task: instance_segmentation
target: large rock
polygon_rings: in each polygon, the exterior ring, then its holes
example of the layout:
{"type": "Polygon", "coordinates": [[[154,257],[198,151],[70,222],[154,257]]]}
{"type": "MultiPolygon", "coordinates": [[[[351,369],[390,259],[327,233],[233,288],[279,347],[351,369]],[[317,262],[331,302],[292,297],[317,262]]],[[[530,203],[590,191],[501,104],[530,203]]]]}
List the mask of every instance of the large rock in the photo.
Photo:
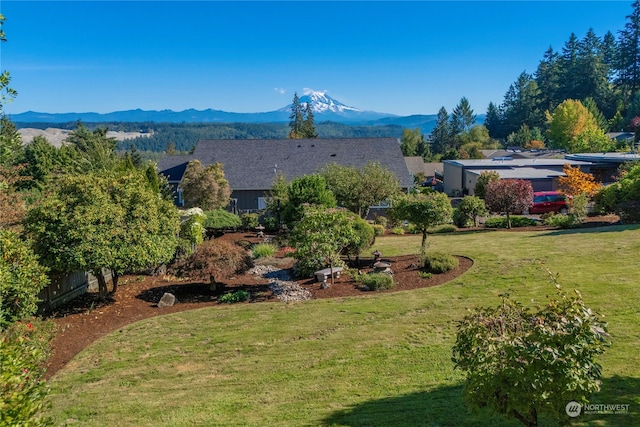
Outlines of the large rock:
{"type": "Polygon", "coordinates": [[[174,305],[176,301],[176,298],[173,294],[169,293],[164,293],[157,305],[159,307],[170,307],[174,305]]]}

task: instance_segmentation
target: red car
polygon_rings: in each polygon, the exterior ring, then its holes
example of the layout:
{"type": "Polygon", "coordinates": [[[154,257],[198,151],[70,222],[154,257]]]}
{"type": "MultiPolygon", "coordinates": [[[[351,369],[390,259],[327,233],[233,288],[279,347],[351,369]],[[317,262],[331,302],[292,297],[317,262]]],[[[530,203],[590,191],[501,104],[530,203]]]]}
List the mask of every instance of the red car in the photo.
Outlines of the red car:
{"type": "Polygon", "coordinates": [[[564,214],[568,213],[569,207],[569,197],[566,195],[556,191],[545,191],[541,192],[534,192],[533,204],[529,208],[529,214],[541,214],[554,212],[564,214]]]}

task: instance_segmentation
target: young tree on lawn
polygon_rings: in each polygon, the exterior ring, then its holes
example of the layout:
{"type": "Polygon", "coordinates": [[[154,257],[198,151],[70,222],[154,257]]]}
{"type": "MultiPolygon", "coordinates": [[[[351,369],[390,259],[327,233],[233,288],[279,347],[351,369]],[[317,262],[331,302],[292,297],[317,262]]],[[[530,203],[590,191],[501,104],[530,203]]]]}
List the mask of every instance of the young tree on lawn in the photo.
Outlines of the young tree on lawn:
{"type": "Polygon", "coordinates": [[[533,190],[530,181],[523,180],[505,179],[506,180],[493,181],[489,182],[486,187],[486,191],[485,202],[489,210],[493,212],[504,213],[507,218],[507,227],[511,229],[511,214],[522,212],[530,207],[533,201],[533,190]]]}
{"type": "Polygon", "coordinates": [[[562,170],[567,175],[558,179],[559,189],[563,192],[570,195],[575,196],[585,193],[590,197],[592,197],[599,191],[602,186],[602,184],[596,182],[592,174],[586,173],[581,171],[579,166],[573,167],[567,163],[562,170]]]}
{"type": "Polygon", "coordinates": [[[340,254],[357,237],[353,225],[353,214],[346,210],[333,208],[328,209],[317,206],[309,206],[304,209],[303,217],[297,222],[290,235],[290,244],[297,250],[293,255],[298,261],[296,268],[301,275],[310,275],[317,270],[329,266],[333,284],[333,268],[342,264],[340,254]]]}
{"type": "Polygon", "coordinates": [[[456,340],[453,350],[453,360],[455,367],[465,372],[467,379],[464,391],[467,400],[472,408],[488,408],[495,412],[515,418],[527,426],[537,426],[539,416],[546,415],[562,424],[567,421],[565,409],[568,402],[587,403],[591,394],[599,390],[601,367],[595,358],[605,351],[607,340],[606,324],[586,306],[579,292],[570,295],[562,292],[556,283],[557,297],[549,300],[548,304],[535,312],[503,294],[501,303],[498,307],[476,308],[458,323],[456,340]]]}
{"type": "Polygon", "coordinates": [[[447,195],[439,192],[425,194],[413,194],[407,195],[395,201],[392,210],[392,214],[395,219],[402,220],[406,220],[416,226],[422,232],[421,253],[422,255],[426,254],[428,228],[434,226],[451,222],[453,209],[450,201],[447,195]]]}
{"type": "Polygon", "coordinates": [[[314,205],[326,208],[336,207],[336,201],[333,193],[327,188],[327,184],[325,179],[322,175],[316,174],[295,178],[288,184],[287,189],[286,201],[281,205],[282,219],[287,226],[291,227],[304,216],[304,205],[314,205]]]}
{"type": "Polygon", "coordinates": [[[230,202],[231,189],[228,182],[224,177],[223,165],[220,163],[215,163],[210,165],[205,168],[199,160],[192,160],[188,164],[180,185],[181,186],[186,207],[199,207],[204,210],[211,210],[226,207],[230,202]]]}
{"type": "Polygon", "coordinates": [[[496,181],[500,180],[500,176],[498,172],[494,171],[483,171],[479,176],[476,183],[474,190],[474,195],[484,200],[486,193],[486,187],[488,183],[492,181],[496,181]]]}
{"type": "Polygon", "coordinates": [[[107,286],[104,274],[105,269],[111,270],[113,275],[113,292],[117,287],[117,277],[128,271],[137,271],[170,261],[176,251],[179,220],[177,210],[174,205],[152,190],[142,172],[120,176],[114,174],[102,175],[69,175],[61,177],[56,183],[53,193],[29,211],[25,223],[25,228],[34,241],[35,251],[40,255],[42,263],[56,272],[90,271],[97,277],[101,296],[106,298],[107,286]]]}
{"type": "Polygon", "coordinates": [[[396,175],[387,168],[376,162],[370,162],[360,169],[353,166],[345,166],[334,163],[326,165],[321,172],[329,189],[334,195],[338,204],[365,218],[369,211],[369,207],[390,199],[401,191],[396,175]]]}
{"type": "Polygon", "coordinates": [[[19,320],[35,314],[37,310],[38,295],[41,290],[48,285],[47,269],[39,263],[36,256],[29,247],[28,243],[20,239],[16,233],[0,229],[0,279],[0,331],[4,329],[10,324],[19,320]]]}
{"type": "Polygon", "coordinates": [[[476,228],[478,225],[478,217],[488,214],[484,200],[476,196],[465,196],[459,203],[457,207],[458,215],[464,219],[464,223],[472,223],[476,228]]]}

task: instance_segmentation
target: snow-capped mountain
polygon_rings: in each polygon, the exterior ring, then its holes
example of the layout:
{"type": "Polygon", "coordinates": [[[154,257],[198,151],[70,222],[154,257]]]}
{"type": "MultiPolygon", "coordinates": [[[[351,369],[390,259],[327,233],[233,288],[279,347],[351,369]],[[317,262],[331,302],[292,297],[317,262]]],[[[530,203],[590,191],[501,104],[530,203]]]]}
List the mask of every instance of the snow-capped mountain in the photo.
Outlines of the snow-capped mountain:
{"type": "Polygon", "coordinates": [[[299,102],[304,105],[310,104],[313,112],[316,113],[325,113],[329,112],[338,113],[342,113],[347,111],[356,112],[361,112],[361,110],[346,105],[334,99],[327,95],[326,91],[315,91],[307,89],[299,99],[299,102]]]}
{"type": "MultiPolygon", "coordinates": [[[[86,122],[158,122],[219,123],[267,123],[288,122],[291,111],[291,104],[274,111],[250,113],[236,113],[210,109],[202,110],[189,109],[184,111],[162,110],[129,110],[106,113],[47,113],[30,111],[11,115],[11,121],[24,123],[37,122],[58,123],[75,122],[79,120],[86,122]]],[[[434,127],[436,115],[417,115],[404,117],[391,114],[362,110],[344,104],[328,95],[326,91],[316,91],[306,88],[298,100],[303,105],[310,104],[314,113],[316,123],[331,121],[345,124],[358,125],[391,125],[395,124],[406,127],[420,127],[425,133],[434,127]]]]}

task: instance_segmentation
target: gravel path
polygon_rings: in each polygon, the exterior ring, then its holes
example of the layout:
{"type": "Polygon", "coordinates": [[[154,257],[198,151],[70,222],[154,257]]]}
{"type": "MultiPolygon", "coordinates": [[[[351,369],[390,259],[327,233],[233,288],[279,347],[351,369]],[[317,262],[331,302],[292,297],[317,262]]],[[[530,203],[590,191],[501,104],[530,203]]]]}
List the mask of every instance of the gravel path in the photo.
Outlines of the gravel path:
{"type": "Polygon", "coordinates": [[[287,302],[302,301],[311,299],[312,297],[311,293],[307,290],[303,288],[296,282],[292,281],[288,271],[268,265],[257,265],[248,271],[250,274],[259,275],[270,280],[269,287],[275,296],[282,301],[287,302]]]}

